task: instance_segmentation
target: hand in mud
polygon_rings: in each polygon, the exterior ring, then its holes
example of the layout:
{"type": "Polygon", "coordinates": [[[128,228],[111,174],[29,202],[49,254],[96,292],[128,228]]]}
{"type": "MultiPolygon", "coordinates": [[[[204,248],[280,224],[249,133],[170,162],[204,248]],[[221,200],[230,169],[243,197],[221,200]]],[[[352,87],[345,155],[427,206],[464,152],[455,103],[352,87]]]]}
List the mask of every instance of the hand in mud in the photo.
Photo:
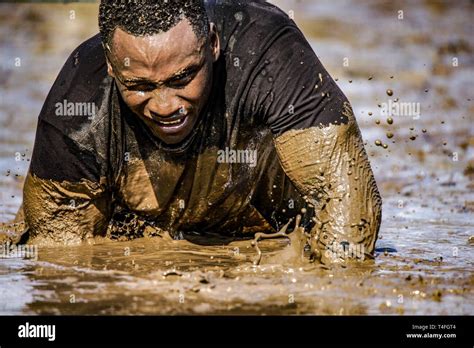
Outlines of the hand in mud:
{"type": "Polygon", "coordinates": [[[341,236],[338,237],[332,233],[328,232],[325,228],[322,229],[316,228],[311,231],[311,238],[309,240],[311,259],[325,265],[343,264],[344,266],[347,262],[354,261],[361,261],[368,257],[372,256],[366,253],[365,247],[363,243],[364,235],[358,238],[353,237],[341,236]]]}

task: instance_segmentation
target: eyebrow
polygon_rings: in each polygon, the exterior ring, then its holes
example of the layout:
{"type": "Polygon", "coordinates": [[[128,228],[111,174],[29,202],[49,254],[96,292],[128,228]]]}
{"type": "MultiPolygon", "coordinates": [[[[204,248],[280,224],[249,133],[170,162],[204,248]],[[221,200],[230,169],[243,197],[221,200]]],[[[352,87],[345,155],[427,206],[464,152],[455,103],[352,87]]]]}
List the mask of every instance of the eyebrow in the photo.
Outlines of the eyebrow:
{"type": "MultiPolygon", "coordinates": [[[[163,80],[158,82],[157,84],[166,84],[175,80],[181,77],[184,75],[194,71],[197,70],[202,67],[203,63],[204,62],[200,62],[198,63],[192,63],[186,67],[173,74],[167,78],[163,80]]],[[[124,84],[130,84],[151,83],[155,83],[147,78],[141,77],[130,77],[132,78],[123,79],[121,82],[124,84]]]]}

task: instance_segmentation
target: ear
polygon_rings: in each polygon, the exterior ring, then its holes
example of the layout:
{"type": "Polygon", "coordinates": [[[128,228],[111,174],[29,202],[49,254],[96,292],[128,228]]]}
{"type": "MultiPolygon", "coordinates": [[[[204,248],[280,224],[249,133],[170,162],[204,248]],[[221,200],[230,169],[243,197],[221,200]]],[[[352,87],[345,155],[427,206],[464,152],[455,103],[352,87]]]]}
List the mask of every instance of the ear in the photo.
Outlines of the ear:
{"type": "Polygon", "coordinates": [[[115,74],[114,74],[112,66],[108,58],[106,57],[107,68],[107,72],[109,76],[112,76],[110,77],[115,78],[115,74]]]}
{"type": "Polygon", "coordinates": [[[210,37],[211,52],[213,57],[213,61],[215,62],[219,59],[220,55],[220,41],[216,26],[215,24],[211,22],[210,25],[210,29],[209,33],[210,37]]]}
{"type": "Polygon", "coordinates": [[[110,54],[110,48],[108,43],[103,44],[104,53],[105,57],[107,66],[107,71],[108,75],[114,78],[115,78],[115,74],[114,74],[112,66],[110,62],[109,57],[107,53],[108,51],[110,54]]]}

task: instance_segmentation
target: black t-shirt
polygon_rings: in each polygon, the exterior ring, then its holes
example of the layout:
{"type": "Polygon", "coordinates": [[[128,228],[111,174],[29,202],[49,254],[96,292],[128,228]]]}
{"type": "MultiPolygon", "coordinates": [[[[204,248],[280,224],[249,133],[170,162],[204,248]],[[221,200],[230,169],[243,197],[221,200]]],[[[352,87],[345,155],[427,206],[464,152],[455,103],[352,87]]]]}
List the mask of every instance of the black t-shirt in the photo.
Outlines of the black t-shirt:
{"type": "Polygon", "coordinates": [[[155,222],[159,226],[170,231],[240,231],[262,225],[264,220],[276,229],[306,204],[281,168],[272,139],[285,131],[335,123],[347,123],[347,117],[341,114],[346,98],[324,68],[301,32],[290,18],[278,8],[265,2],[207,1],[208,13],[211,21],[216,24],[221,42],[221,55],[214,67],[212,92],[194,133],[179,146],[169,147],[153,136],[139,118],[131,113],[121,99],[113,79],[107,75],[106,63],[99,34],[82,44],[71,54],[50,91],[39,118],[30,174],[42,180],[76,183],[86,180],[100,186],[100,198],[112,207],[121,207],[155,222]],[[58,108],[68,109],[69,103],[83,103],[85,111],[90,104],[95,106],[93,115],[58,116],[58,108]]]}

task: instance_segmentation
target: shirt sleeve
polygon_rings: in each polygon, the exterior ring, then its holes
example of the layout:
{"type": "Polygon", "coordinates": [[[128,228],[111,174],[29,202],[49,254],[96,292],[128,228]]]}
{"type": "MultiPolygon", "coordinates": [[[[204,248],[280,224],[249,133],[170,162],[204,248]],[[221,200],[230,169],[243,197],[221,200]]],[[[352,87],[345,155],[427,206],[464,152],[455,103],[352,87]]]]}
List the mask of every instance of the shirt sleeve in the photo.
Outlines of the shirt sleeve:
{"type": "Polygon", "coordinates": [[[341,112],[347,99],[323,66],[303,35],[296,26],[286,26],[278,31],[273,42],[269,47],[256,68],[251,90],[249,95],[247,112],[258,114],[262,122],[269,126],[274,135],[280,135],[288,130],[305,128],[322,125],[347,123],[348,119],[341,112]]]}
{"type": "Polygon", "coordinates": [[[23,194],[23,205],[25,220],[31,239],[39,243],[79,243],[91,237],[105,233],[111,213],[111,198],[109,184],[106,144],[107,135],[98,110],[101,102],[101,80],[105,78],[104,61],[99,53],[96,39],[90,39],[76,49],[66,62],[47,97],[39,117],[33,153],[30,168],[25,182],[23,194]]]}

